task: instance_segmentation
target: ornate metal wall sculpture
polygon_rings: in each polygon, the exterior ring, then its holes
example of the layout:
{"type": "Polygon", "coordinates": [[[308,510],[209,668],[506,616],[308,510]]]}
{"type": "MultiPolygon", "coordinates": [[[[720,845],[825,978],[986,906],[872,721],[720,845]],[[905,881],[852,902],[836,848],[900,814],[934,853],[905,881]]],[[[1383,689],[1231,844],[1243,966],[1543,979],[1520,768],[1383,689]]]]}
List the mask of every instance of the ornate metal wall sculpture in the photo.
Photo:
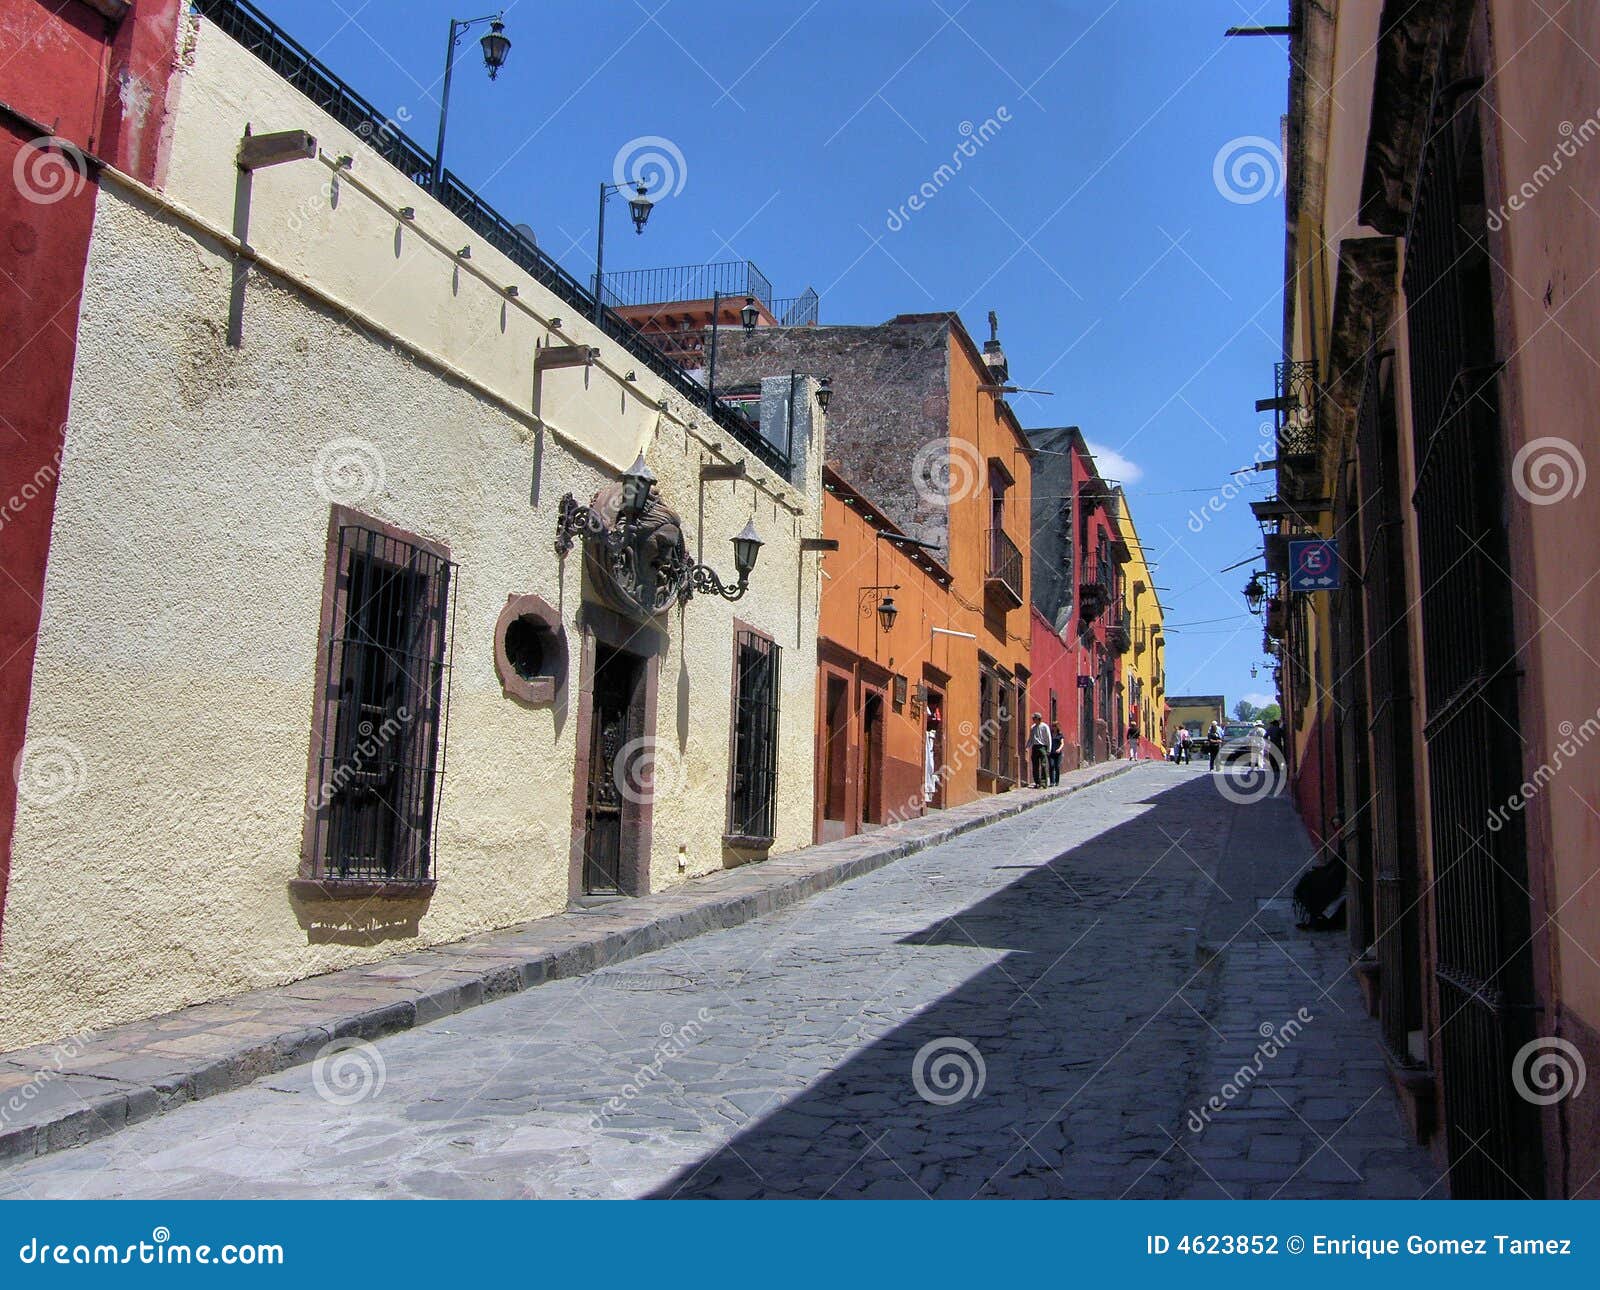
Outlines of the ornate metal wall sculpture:
{"type": "Polygon", "coordinates": [[[556,553],[566,556],[578,535],[584,538],[586,558],[595,587],[613,607],[636,618],[651,618],[663,612],[673,603],[685,604],[696,594],[715,594],[734,602],[743,597],[762,542],[751,521],[733,541],[737,583],[726,585],[711,567],[690,560],[680,517],[662,501],[653,475],[641,457],[622,479],[601,489],[589,506],[582,505],[569,493],[561,498],[555,543],[556,553]]]}

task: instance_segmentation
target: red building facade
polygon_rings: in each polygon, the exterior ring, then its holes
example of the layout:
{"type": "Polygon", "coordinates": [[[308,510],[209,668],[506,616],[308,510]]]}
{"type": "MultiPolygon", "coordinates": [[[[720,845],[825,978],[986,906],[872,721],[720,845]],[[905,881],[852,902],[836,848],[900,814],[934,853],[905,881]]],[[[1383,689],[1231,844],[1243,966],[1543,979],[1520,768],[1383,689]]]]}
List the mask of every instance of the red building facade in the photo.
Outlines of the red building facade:
{"type": "Polygon", "coordinates": [[[19,784],[53,773],[43,762],[30,766],[23,754],[34,654],[73,372],[81,292],[101,170],[106,164],[149,184],[156,179],[182,0],[0,0],[0,172],[14,180],[0,185],[0,232],[5,271],[0,273],[0,316],[7,320],[8,341],[0,353],[0,426],[5,428],[5,452],[0,454],[0,523],[8,577],[0,582],[0,763],[11,772],[0,777],[0,933],[1,937],[19,784]]]}
{"type": "Polygon", "coordinates": [[[1122,615],[1122,579],[1129,552],[1120,532],[1114,488],[1100,476],[1092,454],[1077,426],[1028,431],[1034,475],[1032,548],[1034,553],[1033,634],[1034,709],[1044,711],[1053,695],[1068,749],[1063,766],[1081,765],[1118,756],[1124,751],[1129,717],[1122,660],[1131,643],[1122,615]]]}

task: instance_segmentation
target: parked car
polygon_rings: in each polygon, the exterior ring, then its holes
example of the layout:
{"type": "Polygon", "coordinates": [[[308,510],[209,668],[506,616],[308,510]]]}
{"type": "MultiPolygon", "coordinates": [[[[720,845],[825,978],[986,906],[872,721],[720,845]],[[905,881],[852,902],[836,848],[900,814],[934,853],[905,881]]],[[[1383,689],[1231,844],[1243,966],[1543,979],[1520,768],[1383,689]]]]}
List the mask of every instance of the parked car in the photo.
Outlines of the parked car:
{"type": "MultiPolygon", "coordinates": [[[[1218,767],[1225,767],[1233,763],[1248,763],[1250,755],[1250,734],[1254,727],[1251,722],[1229,722],[1224,725],[1224,736],[1218,762],[1218,767]]],[[[1209,756],[1210,749],[1208,746],[1206,750],[1209,756]]]]}

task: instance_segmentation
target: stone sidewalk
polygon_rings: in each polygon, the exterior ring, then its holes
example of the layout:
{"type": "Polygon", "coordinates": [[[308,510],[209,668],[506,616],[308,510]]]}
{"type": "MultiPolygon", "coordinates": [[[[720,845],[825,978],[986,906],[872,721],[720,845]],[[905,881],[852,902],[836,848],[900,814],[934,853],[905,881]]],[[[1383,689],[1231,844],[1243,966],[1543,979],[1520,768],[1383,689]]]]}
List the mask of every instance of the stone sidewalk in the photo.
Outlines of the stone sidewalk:
{"type": "Polygon", "coordinates": [[[1137,763],[1116,761],[1072,771],[1052,790],[1019,789],[861,835],[784,854],[675,886],[658,894],[577,911],[93,1033],[0,1054],[0,1162],[13,1162],[81,1144],[196,1100],[243,1087],[267,1075],[311,1061],[334,1039],[375,1040],[541,984],[593,971],[717,929],[739,926],[914,853],[1121,774],[1137,763]]]}

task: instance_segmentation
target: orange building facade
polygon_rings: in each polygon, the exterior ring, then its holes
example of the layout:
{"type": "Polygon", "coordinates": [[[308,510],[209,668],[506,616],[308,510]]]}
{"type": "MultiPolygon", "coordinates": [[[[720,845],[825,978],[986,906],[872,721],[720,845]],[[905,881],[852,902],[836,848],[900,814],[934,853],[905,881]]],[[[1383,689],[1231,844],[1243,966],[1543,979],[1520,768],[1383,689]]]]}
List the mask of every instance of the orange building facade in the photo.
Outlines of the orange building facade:
{"type": "Polygon", "coordinates": [[[824,472],[823,534],[839,548],[824,555],[818,655],[816,789],[816,837],[825,841],[922,814],[925,809],[970,800],[976,793],[976,757],[951,760],[947,755],[953,730],[972,729],[976,696],[974,687],[952,687],[953,653],[971,653],[971,643],[950,633],[959,628],[949,572],[831,467],[824,472]]]}

